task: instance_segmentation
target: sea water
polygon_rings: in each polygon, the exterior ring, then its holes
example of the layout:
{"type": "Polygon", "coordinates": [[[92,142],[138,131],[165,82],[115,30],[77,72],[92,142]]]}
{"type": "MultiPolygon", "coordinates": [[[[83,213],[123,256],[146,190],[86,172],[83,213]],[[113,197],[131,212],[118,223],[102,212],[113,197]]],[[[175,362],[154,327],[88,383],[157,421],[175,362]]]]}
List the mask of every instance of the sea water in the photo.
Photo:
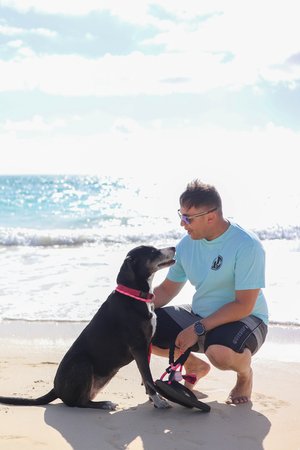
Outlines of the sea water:
{"type": "MultiPolygon", "coordinates": [[[[5,321],[11,320],[44,321],[88,321],[114,288],[120,265],[130,249],[143,243],[163,247],[175,245],[185,232],[177,216],[178,198],[188,180],[183,179],[171,184],[163,180],[143,177],[123,178],[98,176],[44,175],[0,176],[0,320],[5,321]]],[[[277,214],[280,206],[268,192],[259,195],[253,191],[247,199],[233,186],[227,185],[223,199],[224,215],[244,227],[254,230],[261,239],[266,251],[267,258],[265,294],[268,302],[271,322],[285,326],[300,326],[300,217],[295,216],[295,211],[299,212],[300,198],[293,198],[290,217],[286,212],[289,208],[285,201],[285,214],[277,214]],[[232,197],[228,195],[232,187],[232,197]]],[[[193,289],[188,283],[173,302],[177,304],[191,301],[193,289]]],[[[160,282],[166,275],[166,269],[155,274],[154,285],[160,282]]]]}

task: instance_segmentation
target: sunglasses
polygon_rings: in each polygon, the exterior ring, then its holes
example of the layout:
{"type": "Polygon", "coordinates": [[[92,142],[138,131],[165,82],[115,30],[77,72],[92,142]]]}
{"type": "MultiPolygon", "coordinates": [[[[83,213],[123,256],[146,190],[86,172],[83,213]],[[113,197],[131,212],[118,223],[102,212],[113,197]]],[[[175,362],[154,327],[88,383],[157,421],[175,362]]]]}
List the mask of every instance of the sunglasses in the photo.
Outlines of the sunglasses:
{"type": "Polygon", "coordinates": [[[197,217],[203,216],[215,211],[219,208],[216,207],[212,209],[205,212],[200,213],[189,216],[181,213],[180,209],[178,209],[178,214],[180,218],[180,220],[184,222],[184,223],[188,225],[191,224],[192,220],[197,217]]]}

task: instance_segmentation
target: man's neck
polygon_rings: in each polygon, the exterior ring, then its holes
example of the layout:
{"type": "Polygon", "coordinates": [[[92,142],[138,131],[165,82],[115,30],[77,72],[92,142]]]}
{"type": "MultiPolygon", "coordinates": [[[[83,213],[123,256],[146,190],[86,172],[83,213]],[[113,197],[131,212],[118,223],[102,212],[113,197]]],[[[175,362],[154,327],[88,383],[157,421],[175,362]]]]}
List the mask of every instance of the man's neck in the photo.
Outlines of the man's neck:
{"type": "Polygon", "coordinates": [[[230,222],[226,219],[222,218],[218,224],[217,223],[215,228],[210,235],[206,237],[206,240],[210,241],[215,239],[219,237],[226,232],[230,225],[230,222]]]}

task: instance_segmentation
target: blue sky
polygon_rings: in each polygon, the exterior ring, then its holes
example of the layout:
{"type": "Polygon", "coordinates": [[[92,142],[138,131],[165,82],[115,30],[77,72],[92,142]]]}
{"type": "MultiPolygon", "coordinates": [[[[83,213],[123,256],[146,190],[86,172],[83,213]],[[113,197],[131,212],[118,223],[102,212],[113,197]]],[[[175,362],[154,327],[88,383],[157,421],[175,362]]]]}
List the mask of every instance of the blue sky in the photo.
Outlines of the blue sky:
{"type": "MultiPolygon", "coordinates": [[[[277,175],[282,168],[282,160],[296,161],[300,146],[300,31],[297,1],[265,1],[163,0],[155,1],[133,0],[125,2],[118,0],[0,0],[0,173],[71,172],[123,172],[134,173],[146,166],[159,172],[167,170],[170,158],[178,162],[170,168],[179,173],[183,170],[182,162],[187,161],[186,173],[192,173],[196,166],[209,170],[223,171],[225,163],[235,164],[241,171],[248,159],[247,171],[255,170],[258,161],[266,167],[272,158],[272,166],[277,175]]],[[[297,175],[296,167],[291,163],[292,174],[297,175]]]]}

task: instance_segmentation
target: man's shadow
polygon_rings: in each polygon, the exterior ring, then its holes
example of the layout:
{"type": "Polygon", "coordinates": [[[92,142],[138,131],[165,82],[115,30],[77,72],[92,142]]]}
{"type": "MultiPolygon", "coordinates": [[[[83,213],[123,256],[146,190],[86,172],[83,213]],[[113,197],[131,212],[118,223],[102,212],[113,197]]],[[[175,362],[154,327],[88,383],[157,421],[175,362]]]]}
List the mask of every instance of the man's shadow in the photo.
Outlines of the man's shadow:
{"type": "Polygon", "coordinates": [[[270,421],[262,414],[253,410],[251,404],[235,406],[211,402],[211,413],[204,413],[196,409],[185,408],[174,403],[172,409],[162,410],[155,409],[150,401],[133,407],[112,412],[91,409],[69,408],[62,404],[54,404],[45,406],[45,422],[60,433],[73,450],[90,450],[94,449],[107,450],[123,449],[132,448],[147,450],[154,450],[161,449],[168,450],[201,448],[203,450],[209,450],[220,448],[251,450],[263,450],[263,442],[270,429],[270,421]]]}

